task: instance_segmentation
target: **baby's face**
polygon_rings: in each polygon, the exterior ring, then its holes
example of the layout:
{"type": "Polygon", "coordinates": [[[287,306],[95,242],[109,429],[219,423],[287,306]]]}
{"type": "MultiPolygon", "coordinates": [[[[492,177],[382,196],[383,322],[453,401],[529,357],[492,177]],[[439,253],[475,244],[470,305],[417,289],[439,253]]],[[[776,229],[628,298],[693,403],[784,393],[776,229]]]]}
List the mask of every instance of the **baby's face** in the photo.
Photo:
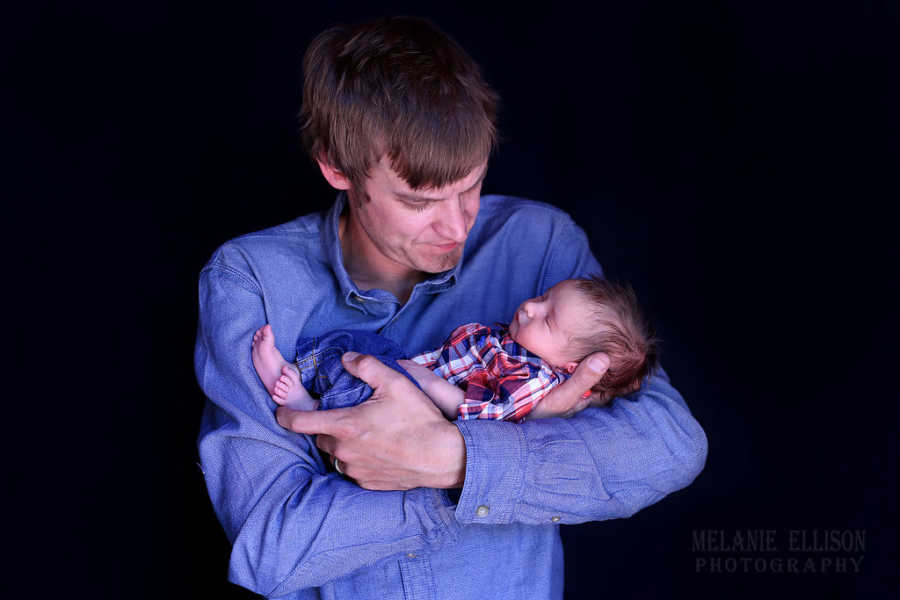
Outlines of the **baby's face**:
{"type": "Polygon", "coordinates": [[[590,322],[590,308],[588,302],[576,288],[574,281],[566,280],[555,285],[542,296],[524,301],[517,310],[509,326],[509,333],[513,340],[555,367],[572,372],[577,364],[576,360],[581,357],[573,356],[569,349],[572,338],[585,328],[585,324],[590,322]]]}

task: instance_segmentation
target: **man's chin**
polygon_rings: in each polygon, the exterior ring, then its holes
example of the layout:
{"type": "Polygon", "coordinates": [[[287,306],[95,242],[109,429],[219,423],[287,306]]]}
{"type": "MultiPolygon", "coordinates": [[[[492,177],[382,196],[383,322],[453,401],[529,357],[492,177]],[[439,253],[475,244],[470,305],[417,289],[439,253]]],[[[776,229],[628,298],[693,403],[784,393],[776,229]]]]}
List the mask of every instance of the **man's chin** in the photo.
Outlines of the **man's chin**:
{"type": "Polygon", "coordinates": [[[428,258],[420,261],[421,265],[420,270],[432,274],[443,272],[454,268],[460,261],[462,254],[462,250],[458,249],[446,254],[428,258]]]}

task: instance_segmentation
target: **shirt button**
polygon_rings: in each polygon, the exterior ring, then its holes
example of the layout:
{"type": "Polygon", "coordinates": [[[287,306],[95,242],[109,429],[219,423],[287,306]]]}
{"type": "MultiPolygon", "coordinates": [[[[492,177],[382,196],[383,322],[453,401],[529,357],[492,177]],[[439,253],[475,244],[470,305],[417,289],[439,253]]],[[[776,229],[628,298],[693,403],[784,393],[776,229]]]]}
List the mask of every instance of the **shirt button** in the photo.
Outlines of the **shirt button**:
{"type": "Polygon", "coordinates": [[[416,555],[414,553],[410,552],[409,554],[408,552],[406,556],[411,559],[417,558],[416,557],[416,555]]]}
{"type": "Polygon", "coordinates": [[[488,506],[484,505],[480,505],[476,510],[476,515],[479,517],[484,517],[488,515],[490,510],[488,506]]]}
{"type": "Polygon", "coordinates": [[[553,516],[551,519],[551,521],[555,523],[560,521],[562,519],[558,516],[553,516]]]}

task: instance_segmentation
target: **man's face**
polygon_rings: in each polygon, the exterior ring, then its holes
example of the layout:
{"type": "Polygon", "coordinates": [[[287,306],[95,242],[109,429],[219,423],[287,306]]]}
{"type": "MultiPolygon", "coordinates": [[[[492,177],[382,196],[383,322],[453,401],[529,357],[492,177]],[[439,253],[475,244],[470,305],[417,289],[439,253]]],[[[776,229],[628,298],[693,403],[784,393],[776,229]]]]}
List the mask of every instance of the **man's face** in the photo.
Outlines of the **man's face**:
{"type": "Polygon", "coordinates": [[[459,262],[466,238],[474,223],[479,209],[481,187],[487,165],[483,164],[458,181],[443,187],[414,190],[390,168],[389,160],[384,156],[372,169],[363,186],[369,201],[351,189],[351,217],[367,236],[366,250],[371,256],[366,257],[384,272],[407,270],[430,273],[436,273],[450,269],[459,262]]]}
{"type": "Polygon", "coordinates": [[[591,323],[590,307],[588,302],[572,281],[567,280],[557,284],[540,297],[527,300],[519,306],[509,326],[509,333],[513,340],[555,367],[564,369],[572,372],[577,365],[576,361],[579,357],[574,356],[570,350],[572,338],[584,329],[586,323],[591,323]]]}

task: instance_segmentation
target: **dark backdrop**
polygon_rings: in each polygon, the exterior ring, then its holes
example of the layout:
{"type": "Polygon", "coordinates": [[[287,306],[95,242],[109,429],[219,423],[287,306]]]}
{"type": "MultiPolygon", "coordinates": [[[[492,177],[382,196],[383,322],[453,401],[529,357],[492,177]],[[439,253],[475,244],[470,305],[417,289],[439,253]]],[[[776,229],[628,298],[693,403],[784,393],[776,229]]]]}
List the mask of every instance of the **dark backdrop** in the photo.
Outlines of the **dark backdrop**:
{"type": "Polygon", "coordinates": [[[53,585],[83,597],[243,598],[251,595],[225,582],[228,545],[212,511],[195,459],[195,441],[203,400],[192,373],[197,273],[215,248],[230,237],[326,207],[334,196],[303,154],[297,136],[301,55],[312,36],[335,22],[404,13],[429,16],[471,51],[503,98],[501,149],[492,162],[484,191],[529,197],[559,205],[584,227],[607,274],[633,282],[665,340],[664,364],[709,436],[708,465],[693,485],[627,520],[564,527],[567,598],[640,597],[892,597],[898,594],[896,325],[897,247],[891,210],[898,198],[898,9],[895,2],[640,2],[542,7],[404,3],[383,4],[94,2],[18,7],[4,18],[3,57],[5,167],[11,220],[7,221],[9,296],[21,301],[10,317],[14,394],[11,398],[9,492],[22,508],[9,512],[15,566],[6,579],[40,597],[53,585]],[[695,533],[775,529],[779,548],[775,554],[701,551],[693,546],[695,533]],[[788,547],[789,531],[865,530],[865,549],[819,552],[788,547]],[[765,558],[734,573],[710,573],[698,559],[765,558]],[[813,573],[772,573],[774,559],[819,560],[813,573]],[[819,559],[864,556],[860,573],[836,573],[819,559]]]}

